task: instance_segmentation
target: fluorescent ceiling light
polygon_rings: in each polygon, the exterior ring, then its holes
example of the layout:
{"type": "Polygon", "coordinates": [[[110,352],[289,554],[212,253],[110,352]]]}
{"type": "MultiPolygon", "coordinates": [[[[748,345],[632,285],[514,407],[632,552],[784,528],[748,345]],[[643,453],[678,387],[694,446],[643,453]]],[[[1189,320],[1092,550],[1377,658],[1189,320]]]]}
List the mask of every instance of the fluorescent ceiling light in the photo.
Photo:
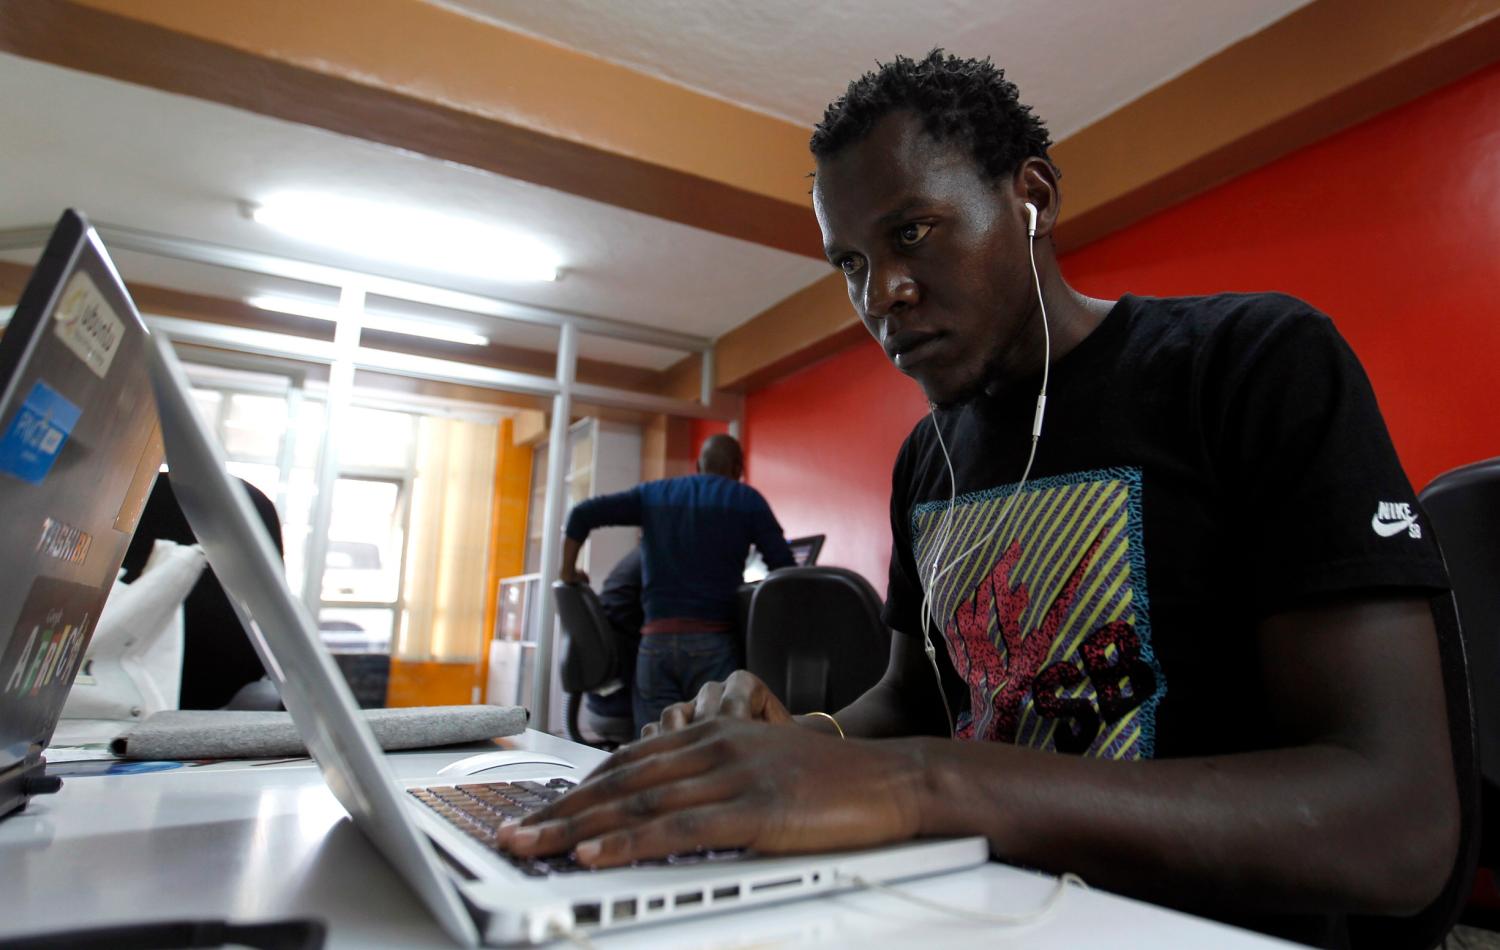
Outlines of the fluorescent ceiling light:
{"type": "Polygon", "coordinates": [[[501,281],[556,281],[561,261],[556,253],[532,237],[483,225],[473,221],[391,204],[345,199],[321,193],[279,193],[248,209],[252,219],[302,240],[358,255],[427,269],[501,281]]]}
{"type": "MultiPolygon", "coordinates": [[[[459,327],[364,311],[361,315],[361,326],[368,329],[443,341],[481,346],[490,344],[487,337],[459,327]]],[[[246,303],[259,309],[327,321],[336,321],[339,314],[338,307],[295,298],[270,295],[257,295],[246,299],[246,303]]]]}

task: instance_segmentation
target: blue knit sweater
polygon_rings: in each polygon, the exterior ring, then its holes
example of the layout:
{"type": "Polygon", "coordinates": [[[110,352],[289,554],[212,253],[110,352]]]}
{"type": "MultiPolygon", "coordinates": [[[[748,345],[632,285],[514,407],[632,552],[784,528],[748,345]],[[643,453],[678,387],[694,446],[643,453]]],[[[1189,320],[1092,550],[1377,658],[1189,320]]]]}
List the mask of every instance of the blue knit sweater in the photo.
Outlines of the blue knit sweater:
{"type": "Polygon", "coordinates": [[[794,564],[781,528],[763,496],[749,485],[722,476],[701,474],[644,483],[624,492],[591,498],[576,505],[567,518],[566,535],[581,543],[595,527],[638,524],[643,530],[643,600],[646,620],[683,619],[734,621],[737,594],[750,545],[756,546],[770,570],[794,564]]]}

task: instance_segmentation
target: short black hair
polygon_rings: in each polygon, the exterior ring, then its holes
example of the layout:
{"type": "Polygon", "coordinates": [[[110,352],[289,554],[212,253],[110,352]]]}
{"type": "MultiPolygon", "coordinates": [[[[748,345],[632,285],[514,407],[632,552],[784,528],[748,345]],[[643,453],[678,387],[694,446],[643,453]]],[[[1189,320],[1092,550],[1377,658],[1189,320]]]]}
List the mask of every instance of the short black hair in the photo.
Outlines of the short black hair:
{"type": "Polygon", "coordinates": [[[1020,102],[1017,87],[988,59],[963,59],[938,48],[919,61],[900,55],[850,83],[845,94],[828,106],[808,145],[815,158],[825,158],[863,140],[878,122],[892,112],[910,110],[920,117],[928,134],[940,141],[958,139],[968,144],[980,169],[992,181],[1015,172],[1027,157],[1041,157],[1051,162],[1048,150],[1053,143],[1044,123],[1028,106],[1020,102]]]}
{"type": "Polygon", "coordinates": [[[709,437],[702,445],[699,456],[698,468],[701,473],[719,475],[737,480],[743,476],[744,468],[742,447],[737,439],[727,434],[716,434],[709,437]]]}

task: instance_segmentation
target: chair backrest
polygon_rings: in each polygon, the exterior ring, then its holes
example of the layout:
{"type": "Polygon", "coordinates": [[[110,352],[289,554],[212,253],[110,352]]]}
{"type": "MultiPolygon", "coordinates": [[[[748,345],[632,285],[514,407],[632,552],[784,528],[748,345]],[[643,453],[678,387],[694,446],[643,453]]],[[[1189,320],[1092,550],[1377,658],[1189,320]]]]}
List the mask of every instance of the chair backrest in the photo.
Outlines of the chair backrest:
{"type": "Polygon", "coordinates": [[[553,583],[552,589],[563,634],[559,671],[562,688],[569,693],[581,693],[596,689],[618,676],[619,660],[616,647],[617,636],[604,611],[596,593],[586,583],[568,583],[560,580],[553,583]]]}
{"type": "Polygon", "coordinates": [[[1456,600],[1469,658],[1471,680],[1483,686],[1473,692],[1481,773],[1488,784],[1500,787],[1500,689],[1495,688],[1500,682],[1500,457],[1454,469],[1435,478],[1420,494],[1420,500],[1442,548],[1456,600]]]}
{"type": "Polygon", "coordinates": [[[757,581],[740,585],[736,592],[736,604],[735,635],[738,650],[741,657],[748,656],[747,643],[750,613],[754,595],[761,582],[757,581]]]}
{"type": "Polygon", "coordinates": [[[1492,688],[1500,671],[1500,562],[1500,458],[1452,470],[1434,479],[1419,495],[1430,529],[1440,545],[1452,586],[1452,594],[1433,598],[1434,621],[1437,629],[1460,811],[1460,842],[1454,864],[1442,893],[1426,908],[1412,917],[1352,917],[1349,926],[1352,946],[1423,950],[1441,944],[1461,913],[1471,891],[1476,866],[1482,849],[1481,795],[1484,785],[1493,786],[1500,744],[1500,699],[1492,688]],[[1484,688],[1472,690],[1472,682],[1482,683],[1484,688]]]}
{"type": "Polygon", "coordinates": [[[879,680],[888,665],[891,633],[880,618],[880,599],[868,582],[856,572],[834,566],[789,567],[773,571],[754,591],[747,631],[747,669],[764,681],[791,712],[836,711],[856,699],[879,680]]]}

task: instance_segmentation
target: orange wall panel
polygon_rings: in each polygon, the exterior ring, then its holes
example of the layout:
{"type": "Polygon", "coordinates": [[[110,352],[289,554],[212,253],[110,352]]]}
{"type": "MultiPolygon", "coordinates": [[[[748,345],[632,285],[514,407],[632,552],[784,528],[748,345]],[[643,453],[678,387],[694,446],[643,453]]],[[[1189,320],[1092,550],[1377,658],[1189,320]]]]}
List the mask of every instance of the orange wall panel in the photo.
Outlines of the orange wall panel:
{"type": "Polygon", "coordinates": [[[399,660],[392,658],[386,703],[388,707],[405,707],[443,705],[467,705],[473,701],[473,689],[479,682],[479,665],[474,663],[449,663],[399,660]]]}
{"type": "Polygon", "coordinates": [[[498,583],[501,578],[523,573],[533,451],[529,445],[515,445],[514,440],[514,421],[508,418],[501,421],[498,441],[494,489],[491,511],[491,547],[485,594],[484,645],[481,651],[480,672],[481,682],[488,683],[488,643],[495,626],[498,603],[498,583]]]}

